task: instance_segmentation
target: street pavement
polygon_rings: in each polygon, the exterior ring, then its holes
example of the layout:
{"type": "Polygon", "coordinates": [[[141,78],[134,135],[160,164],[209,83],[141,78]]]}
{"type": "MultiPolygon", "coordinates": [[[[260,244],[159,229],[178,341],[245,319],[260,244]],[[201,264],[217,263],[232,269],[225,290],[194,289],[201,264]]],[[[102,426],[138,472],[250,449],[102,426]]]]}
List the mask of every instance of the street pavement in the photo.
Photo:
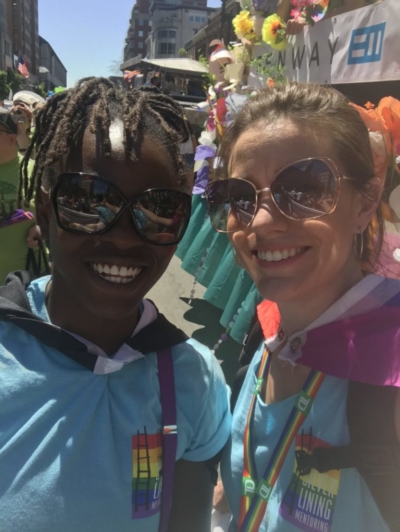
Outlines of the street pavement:
{"type": "MultiPolygon", "coordinates": [[[[163,314],[174,324],[185,332],[188,336],[192,337],[212,349],[226,330],[218,323],[223,312],[207,302],[203,298],[206,289],[200,285],[196,285],[195,295],[190,303],[190,293],[192,289],[194,278],[180,268],[181,260],[174,256],[167,270],[161,279],[146,297],[152,300],[163,314]]],[[[238,358],[241,346],[236,342],[230,338],[223,342],[216,352],[216,357],[220,362],[228,383],[231,383],[239,367],[238,358]]]]}

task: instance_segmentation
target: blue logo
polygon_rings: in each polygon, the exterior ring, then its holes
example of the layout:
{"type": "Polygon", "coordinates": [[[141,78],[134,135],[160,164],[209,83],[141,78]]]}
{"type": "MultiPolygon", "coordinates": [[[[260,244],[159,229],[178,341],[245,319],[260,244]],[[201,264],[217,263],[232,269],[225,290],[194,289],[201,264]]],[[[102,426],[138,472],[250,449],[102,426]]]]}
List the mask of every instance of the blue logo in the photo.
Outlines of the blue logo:
{"type": "Polygon", "coordinates": [[[348,59],[348,64],[350,65],[377,62],[381,61],[383,47],[386,22],[379,24],[354,30],[352,33],[348,59]]]}

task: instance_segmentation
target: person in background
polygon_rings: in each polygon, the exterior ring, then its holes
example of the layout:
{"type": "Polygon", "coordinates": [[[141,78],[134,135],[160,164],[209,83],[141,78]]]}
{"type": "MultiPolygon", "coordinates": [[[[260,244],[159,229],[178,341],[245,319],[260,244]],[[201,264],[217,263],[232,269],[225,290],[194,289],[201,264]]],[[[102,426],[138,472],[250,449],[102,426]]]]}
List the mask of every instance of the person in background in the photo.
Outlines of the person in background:
{"type": "Polygon", "coordinates": [[[159,76],[153,76],[143,85],[146,87],[153,87],[160,88],[160,80],[159,76]]]}
{"type": "MultiPolygon", "coordinates": [[[[19,186],[21,157],[18,152],[17,140],[18,128],[13,119],[10,111],[0,108],[0,285],[2,285],[7,275],[10,271],[26,269],[28,252],[29,248],[36,249],[36,256],[39,251],[37,247],[40,236],[40,230],[34,219],[31,206],[25,211],[18,203],[18,190],[19,186]]],[[[31,171],[32,164],[29,164],[29,171],[31,171]]]]}
{"type": "MultiPolygon", "coordinates": [[[[30,91],[20,91],[13,96],[13,105],[11,110],[14,120],[18,127],[17,143],[19,148],[19,152],[24,155],[28,147],[34,126],[34,116],[36,108],[40,109],[40,106],[44,104],[45,100],[40,96],[30,91]]],[[[35,158],[33,153],[31,158],[35,158]]]]}

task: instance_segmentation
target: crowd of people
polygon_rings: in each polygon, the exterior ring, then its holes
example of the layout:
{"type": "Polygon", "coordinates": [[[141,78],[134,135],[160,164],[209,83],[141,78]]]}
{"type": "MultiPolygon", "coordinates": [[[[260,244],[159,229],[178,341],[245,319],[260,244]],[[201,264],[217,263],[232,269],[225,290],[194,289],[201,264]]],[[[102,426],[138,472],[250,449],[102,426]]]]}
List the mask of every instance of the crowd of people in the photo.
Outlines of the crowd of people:
{"type": "MultiPolygon", "coordinates": [[[[0,530],[31,532],[113,531],[208,532],[213,529],[234,532],[293,532],[297,531],[380,532],[400,530],[399,489],[400,430],[398,348],[400,282],[382,264],[386,224],[398,223],[391,194],[397,181],[397,143],[387,115],[380,117],[382,140],[387,140],[384,164],[378,159],[365,113],[333,88],[302,83],[288,83],[267,87],[242,100],[234,113],[225,105],[223,130],[216,114],[215,137],[199,145],[179,104],[160,91],[153,79],[140,90],[124,90],[105,78],[89,78],[43,102],[16,101],[11,112],[0,108],[0,274],[3,284],[0,288],[0,530]],[[145,296],[162,277],[191,222],[192,187],[200,187],[214,230],[228,237],[238,265],[245,270],[262,298],[241,356],[242,366],[230,391],[214,353],[172,325],[145,296]],[[213,169],[204,180],[199,170],[199,159],[213,169]]],[[[393,115],[400,104],[392,98],[393,115]]]]}

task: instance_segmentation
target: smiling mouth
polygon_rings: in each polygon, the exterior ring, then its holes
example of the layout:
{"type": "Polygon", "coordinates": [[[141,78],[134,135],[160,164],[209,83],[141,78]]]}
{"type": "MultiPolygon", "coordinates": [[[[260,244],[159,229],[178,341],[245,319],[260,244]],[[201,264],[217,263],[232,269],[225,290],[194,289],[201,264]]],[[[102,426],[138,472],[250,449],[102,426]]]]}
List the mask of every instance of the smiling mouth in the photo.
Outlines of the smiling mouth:
{"type": "Polygon", "coordinates": [[[290,248],[284,249],[277,251],[262,251],[258,250],[256,253],[258,258],[259,259],[266,262],[277,262],[286,260],[291,258],[297,255],[299,255],[305,252],[307,248],[303,247],[296,248],[290,248]]]}
{"type": "Polygon", "coordinates": [[[103,279],[109,282],[119,284],[127,284],[132,282],[139,276],[143,269],[144,268],[132,266],[119,266],[115,264],[103,263],[97,263],[91,262],[90,267],[103,279]]]}

